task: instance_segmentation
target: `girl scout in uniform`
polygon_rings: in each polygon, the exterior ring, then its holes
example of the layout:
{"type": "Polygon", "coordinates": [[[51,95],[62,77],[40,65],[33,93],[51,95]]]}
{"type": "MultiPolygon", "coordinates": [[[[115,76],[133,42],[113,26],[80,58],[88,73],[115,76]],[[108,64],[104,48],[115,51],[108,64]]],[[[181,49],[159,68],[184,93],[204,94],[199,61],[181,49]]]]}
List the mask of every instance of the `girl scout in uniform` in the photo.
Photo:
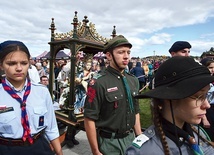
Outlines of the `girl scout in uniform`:
{"type": "MultiPolygon", "coordinates": [[[[202,122],[201,125],[203,128],[208,134],[212,142],[213,141],[214,143],[214,83],[212,83],[214,82],[210,83],[210,90],[208,91],[207,98],[209,102],[211,107],[207,110],[206,117],[204,117],[202,122]]],[[[212,76],[214,76],[214,60],[210,58],[205,58],[200,61],[201,64],[208,68],[212,76]]]]}
{"type": "Polygon", "coordinates": [[[47,138],[52,145],[57,155],[62,155],[62,152],[59,140],[59,134],[51,98],[49,92],[47,88],[41,85],[32,83],[31,82],[27,75],[28,73],[30,54],[26,46],[22,42],[16,41],[6,41],[0,44],[0,67],[5,73],[6,77],[2,79],[2,83],[0,85],[0,97],[1,95],[0,104],[0,155],[13,155],[17,154],[24,155],[53,155],[54,153],[50,148],[49,142],[45,139],[47,138]]]}
{"type": "Polygon", "coordinates": [[[180,56],[171,58],[162,64],[155,74],[155,87],[154,89],[139,95],[135,98],[152,98],[153,125],[147,129],[144,133],[135,138],[131,146],[127,149],[126,154],[129,155],[152,155],[156,154],[161,155],[214,155],[214,149],[206,133],[200,129],[198,125],[201,121],[210,105],[206,99],[206,95],[210,87],[209,84],[214,81],[214,77],[210,75],[209,70],[205,67],[196,62],[191,57],[178,57],[180,56]]]}

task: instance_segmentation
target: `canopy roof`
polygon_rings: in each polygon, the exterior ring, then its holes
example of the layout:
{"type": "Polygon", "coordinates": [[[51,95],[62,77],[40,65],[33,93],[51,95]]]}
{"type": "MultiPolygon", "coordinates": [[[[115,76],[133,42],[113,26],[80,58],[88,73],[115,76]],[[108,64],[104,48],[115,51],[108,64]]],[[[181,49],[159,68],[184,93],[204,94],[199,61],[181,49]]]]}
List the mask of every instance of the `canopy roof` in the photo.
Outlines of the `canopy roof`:
{"type": "MultiPolygon", "coordinates": [[[[83,51],[85,53],[95,54],[101,51],[103,51],[104,45],[110,38],[108,39],[98,34],[95,27],[95,26],[96,25],[89,21],[87,16],[84,16],[84,18],[81,23],[79,20],[78,22],[77,11],[75,11],[75,15],[73,19],[73,23],[70,23],[73,25],[73,29],[71,31],[63,33],[59,33],[55,32],[56,29],[54,21],[54,18],[52,18],[51,27],[49,28],[51,31],[51,42],[49,42],[49,44],[55,46],[54,53],[55,52],[57,52],[55,50],[61,50],[64,48],[72,49],[71,44],[75,44],[75,53],[79,51],[83,51]]],[[[114,25],[113,31],[111,36],[114,37],[116,36],[116,32],[115,27],[114,25]]]]}
{"type": "MultiPolygon", "coordinates": [[[[55,59],[57,60],[58,59],[68,59],[71,57],[65,53],[64,52],[63,50],[59,50],[61,51],[57,52],[55,59]]],[[[39,59],[50,59],[51,58],[50,53],[49,51],[45,56],[44,56],[39,59]]]]}

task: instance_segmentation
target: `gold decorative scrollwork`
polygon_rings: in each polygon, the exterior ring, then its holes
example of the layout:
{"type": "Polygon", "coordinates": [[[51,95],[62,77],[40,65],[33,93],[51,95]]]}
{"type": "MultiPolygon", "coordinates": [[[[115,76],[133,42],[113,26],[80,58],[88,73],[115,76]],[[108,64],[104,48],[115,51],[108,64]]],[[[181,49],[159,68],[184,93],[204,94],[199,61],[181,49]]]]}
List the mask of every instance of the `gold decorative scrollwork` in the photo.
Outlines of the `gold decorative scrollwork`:
{"type": "MultiPolygon", "coordinates": [[[[79,22],[77,26],[77,35],[82,38],[89,39],[87,40],[94,41],[104,43],[108,41],[110,39],[108,39],[104,37],[103,37],[97,33],[95,26],[96,25],[90,22],[89,25],[90,26],[85,25],[83,22],[79,22]]],[[[69,31],[71,32],[63,33],[55,33],[54,35],[54,39],[57,40],[62,40],[71,39],[73,36],[73,30],[69,31]]]]}

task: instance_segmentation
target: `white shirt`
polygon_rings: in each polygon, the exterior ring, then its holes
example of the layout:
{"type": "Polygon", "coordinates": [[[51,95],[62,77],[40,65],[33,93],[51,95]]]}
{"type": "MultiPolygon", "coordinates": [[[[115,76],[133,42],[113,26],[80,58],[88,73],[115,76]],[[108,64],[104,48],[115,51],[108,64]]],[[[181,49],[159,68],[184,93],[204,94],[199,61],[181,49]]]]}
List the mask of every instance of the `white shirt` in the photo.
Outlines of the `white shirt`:
{"type": "Polygon", "coordinates": [[[38,72],[35,66],[31,65],[29,69],[28,68],[28,73],[30,78],[33,83],[39,83],[40,81],[40,77],[38,72]]]}
{"type": "MultiPolygon", "coordinates": [[[[46,137],[47,135],[48,140],[52,140],[58,137],[59,137],[59,133],[55,115],[52,99],[48,90],[46,87],[40,84],[36,84],[32,83],[31,86],[31,90],[26,102],[26,109],[28,117],[31,133],[33,135],[37,133],[46,127],[45,132],[46,137]],[[41,124],[41,119],[43,120],[41,124]]],[[[12,98],[9,93],[5,91],[1,83],[0,86],[0,96],[4,96],[4,97],[0,99],[0,106],[1,108],[4,104],[7,108],[12,106],[13,110],[12,111],[4,112],[0,112],[0,137],[3,137],[17,139],[22,137],[23,133],[23,128],[21,122],[21,111],[20,104],[16,99],[12,98]]],[[[27,82],[26,82],[24,87],[23,89],[19,91],[15,91],[22,99],[24,94],[27,82]]],[[[6,80],[7,85],[14,87],[10,84],[10,83],[6,80]]]]}

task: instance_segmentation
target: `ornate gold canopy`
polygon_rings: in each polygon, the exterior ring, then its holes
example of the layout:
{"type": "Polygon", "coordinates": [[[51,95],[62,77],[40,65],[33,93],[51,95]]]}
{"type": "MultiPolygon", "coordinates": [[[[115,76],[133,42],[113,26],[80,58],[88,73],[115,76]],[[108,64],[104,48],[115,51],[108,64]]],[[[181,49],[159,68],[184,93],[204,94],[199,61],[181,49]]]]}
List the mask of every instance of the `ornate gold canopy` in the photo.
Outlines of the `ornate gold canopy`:
{"type": "MultiPolygon", "coordinates": [[[[91,22],[90,21],[89,26],[87,26],[87,16],[84,16],[85,20],[82,21],[84,22],[78,22],[77,29],[77,34],[78,38],[84,38],[90,41],[93,41],[103,43],[107,42],[110,39],[108,39],[104,37],[103,37],[97,33],[95,26],[96,25],[91,22]]],[[[64,33],[55,33],[54,38],[54,40],[61,40],[70,39],[72,38],[74,33],[72,29],[70,32],[64,33]]]]}
{"type": "MultiPolygon", "coordinates": [[[[87,16],[84,16],[84,18],[81,23],[78,21],[77,12],[78,11],[75,11],[75,15],[71,24],[73,25],[73,29],[71,31],[63,33],[59,33],[55,32],[56,29],[54,21],[54,18],[52,18],[52,21],[49,29],[51,30],[51,42],[49,42],[52,48],[51,50],[53,54],[53,58],[60,49],[66,48],[70,49],[72,54],[75,55],[75,53],[81,50],[85,53],[95,54],[98,52],[102,51],[104,47],[104,45],[110,38],[108,39],[98,34],[95,27],[95,24],[94,24],[88,20],[87,16]],[[70,46],[74,45],[76,47],[75,48],[70,46]]],[[[113,37],[117,36],[116,35],[115,25],[111,36],[113,37]]]]}

